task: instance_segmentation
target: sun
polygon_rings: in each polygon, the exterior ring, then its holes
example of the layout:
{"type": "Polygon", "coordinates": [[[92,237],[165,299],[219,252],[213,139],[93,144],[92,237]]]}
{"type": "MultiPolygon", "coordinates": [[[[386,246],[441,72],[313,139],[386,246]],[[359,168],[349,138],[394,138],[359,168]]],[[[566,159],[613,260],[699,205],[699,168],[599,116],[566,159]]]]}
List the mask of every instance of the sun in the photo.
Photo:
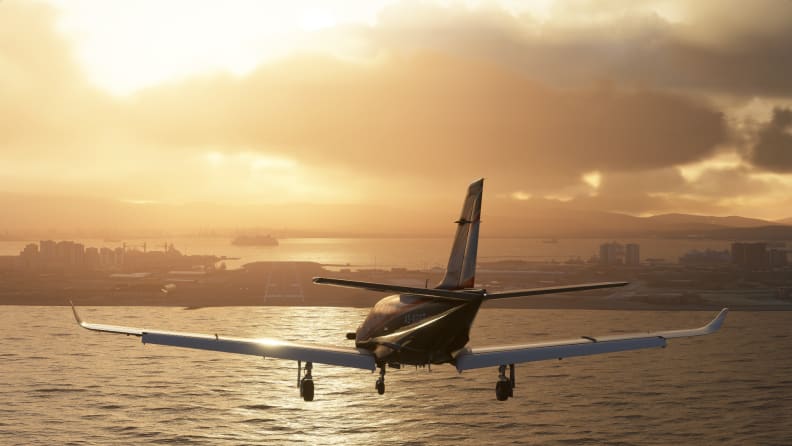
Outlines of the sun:
{"type": "Polygon", "coordinates": [[[376,22],[377,13],[390,1],[362,1],[310,2],[306,1],[280,2],[241,0],[230,2],[215,2],[196,0],[171,0],[166,2],[147,0],[130,2],[91,0],[72,2],[64,0],[49,0],[60,11],[59,28],[74,44],[75,53],[89,78],[100,87],[116,95],[125,96],[147,87],[203,73],[224,72],[239,75],[247,74],[262,63],[300,51],[344,51],[340,44],[324,33],[338,26],[354,24],[370,25],[376,22]]]}
{"type": "MultiPolygon", "coordinates": [[[[199,74],[220,72],[243,76],[261,64],[299,52],[322,52],[353,59],[360,51],[359,45],[343,35],[343,30],[358,27],[376,27],[379,15],[396,0],[330,0],[322,1],[300,0],[285,2],[242,0],[223,2],[204,0],[149,0],[127,1],[101,0],[47,0],[59,10],[59,28],[74,45],[74,50],[87,75],[94,84],[116,96],[127,96],[147,87],[175,81],[199,74]]],[[[529,13],[539,18],[547,18],[553,2],[546,0],[532,2],[467,0],[460,3],[473,10],[498,5],[513,14],[529,13]]]]}

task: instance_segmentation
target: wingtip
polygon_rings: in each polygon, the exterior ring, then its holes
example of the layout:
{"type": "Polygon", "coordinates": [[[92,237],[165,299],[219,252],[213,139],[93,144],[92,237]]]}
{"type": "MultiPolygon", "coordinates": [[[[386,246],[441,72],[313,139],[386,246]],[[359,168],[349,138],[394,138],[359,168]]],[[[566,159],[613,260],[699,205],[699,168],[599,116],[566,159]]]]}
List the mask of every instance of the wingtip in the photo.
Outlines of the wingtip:
{"type": "Polygon", "coordinates": [[[75,319],[77,323],[81,326],[83,325],[83,322],[78,313],[74,304],[72,300],[69,300],[73,313],[75,319]]]}
{"type": "Polygon", "coordinates": [[[728,308],[723,308],[718,314],[707,326],[709,333],[714,332],[720,329],[725,319],[728,314],[728,308]]]}

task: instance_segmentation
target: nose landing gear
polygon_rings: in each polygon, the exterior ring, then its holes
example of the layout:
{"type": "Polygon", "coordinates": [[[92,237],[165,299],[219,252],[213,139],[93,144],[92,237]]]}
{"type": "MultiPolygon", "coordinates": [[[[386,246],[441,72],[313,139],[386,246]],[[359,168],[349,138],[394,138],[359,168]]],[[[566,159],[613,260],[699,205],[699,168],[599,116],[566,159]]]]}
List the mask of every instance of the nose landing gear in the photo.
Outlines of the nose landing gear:
{"type": "Polygon", "coordinates": [[[375,387],[376,390],[379,395],[383,395],[385,391],[385,376],[386,366],[383,364],[380,368],[380,375],[376,382],[375,387]]]}
{"type": "Polygon", "coordinates": [[[499,373],[498,380],[496,384],[496,399],[499,401],[504,401],[513,396],[513,390],[516,386],[515,379],[515,368],[514,364],[509,364],[509,377],[507,378],[505,374],[506,369],[506,365],[499,365],[499,373]]]}

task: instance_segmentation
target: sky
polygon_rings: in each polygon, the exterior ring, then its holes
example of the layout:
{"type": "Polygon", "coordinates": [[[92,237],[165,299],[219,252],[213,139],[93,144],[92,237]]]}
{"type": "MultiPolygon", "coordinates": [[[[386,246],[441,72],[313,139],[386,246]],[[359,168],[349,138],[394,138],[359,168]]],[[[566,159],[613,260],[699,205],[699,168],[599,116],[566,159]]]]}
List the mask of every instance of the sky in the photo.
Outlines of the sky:
{"type": "MultiPolygon", "coordinates": [[[[240,209],[287,209],[307,227],[321,223],[311,219],[311,206],[340,210],[322,218],[358,221],[351,209],[384,209],[383,215],[406,215],[419,219],[424,208],[455,214],[467,183],[479,177],[487,177],[486,200],[500,215],[546,205],[619,212],[642,216],[676,212],[778,219],[792,216],[792,35],[792,1],[781,0],[736,1],[607,0],[485,1],[192,1],[0,0],[0,199],[6,221],[18,212],[44,220],[51,202],[69,203],[72,225],[113,225],[113,216],[95,217],[95,207],[121,203],[139,210],[140,219],[152,209],[183,209],[205,202],[234,208],[224,219],[195,211],[182,219],[205,219],[207,225],[268,225],[267,213],[247,214],[240,209]]],[[[270,214],[274,226],[294,223],[270,214]]]]}

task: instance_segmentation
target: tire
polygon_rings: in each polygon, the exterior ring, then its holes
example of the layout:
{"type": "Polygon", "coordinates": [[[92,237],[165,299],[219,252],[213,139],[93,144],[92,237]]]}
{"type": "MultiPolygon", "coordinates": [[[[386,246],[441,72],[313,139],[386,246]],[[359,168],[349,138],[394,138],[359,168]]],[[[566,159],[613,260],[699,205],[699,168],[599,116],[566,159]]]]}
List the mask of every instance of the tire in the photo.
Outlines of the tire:
{"type": "Polygon", "coordinates": [[[304,401],[313,401],[314,397],[314,384],[312,380],[303,380],[302,385],[302,394],[304,401]]]}
{"type": "Polygon", "coordinates": [[[376,389],[379,395],[383,395],[385,392],[385,386],[384,382],[380,381],[377,381],[376,385],[376,389]]]}
{"type": "Polygon", "coordinates": [[[510,381],[498,381],[496,384],[496,399],[499,401],[504,401],[508,399],[510,395],[510,381]]]}

